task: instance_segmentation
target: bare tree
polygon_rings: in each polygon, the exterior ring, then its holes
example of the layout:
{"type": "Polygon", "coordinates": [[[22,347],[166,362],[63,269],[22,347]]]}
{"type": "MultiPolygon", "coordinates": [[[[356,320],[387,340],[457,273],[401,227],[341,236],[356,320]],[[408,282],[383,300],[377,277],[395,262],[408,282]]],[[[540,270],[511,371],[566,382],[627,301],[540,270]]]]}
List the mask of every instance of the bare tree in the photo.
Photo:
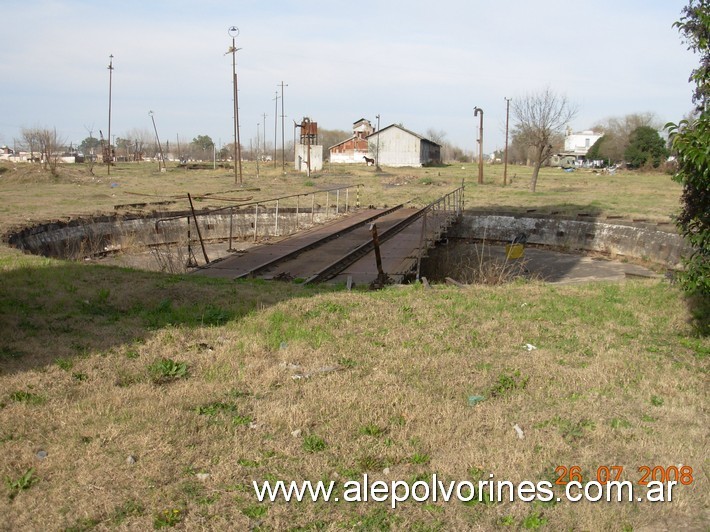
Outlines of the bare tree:
{"type": "Polygon", "coordinates": [[[132,144],[131,153],[132,151],[134,161],[141,161],[144,155],[155,143],[155,136],[151,130],[144,128],[141,129],[135,128],[126,132],[122,137],[128,140],[132,144]]]}
{"type": "Polygon", "coordinates": [[[529,94],[522,98],[513,99],[513,113],[517,122],[514,128],[514,135],[531,149],[533,168],[530,184],[531,193],[535,191],[540,167],[549,159],[553,152],[554,144],[560,137],[565,126],[577,113],[577,109],[569,103],[566,97],[553,92],[549,87],[540,92],[529,94]]]}
{"type": "Polygon", "coordinates": [[[49,168],[52,175],[56,177],[58,174],[58,166],[64,142],[57,134],[56,128],[50,129],[45,128],[37,130],[37,138],[42,156],[43,164],[45,169],[49,168]]]}
{"type": "Polygon", "coordinates": [[[34,163],[35,157],[35,151],[39,149],[39,144],[37,136],[37,128],[24,128],[24,126],[21,130],[22,139],[22,143],[26,149],[30,151],[30,161],[34,163]]]}
{"type": "Polygon", "coordinates": [[[51,129],[35,127],[36,128],[23,128],[21,131],[23,141],[30,150],[30,157],[33,162],[35,158],[35,151],[39,151],[39,157],[45,170],[49,169],[54,176],[58,175],[57,169],[61,156],[65,141],[59,137],[55,128],[51,129]]]}

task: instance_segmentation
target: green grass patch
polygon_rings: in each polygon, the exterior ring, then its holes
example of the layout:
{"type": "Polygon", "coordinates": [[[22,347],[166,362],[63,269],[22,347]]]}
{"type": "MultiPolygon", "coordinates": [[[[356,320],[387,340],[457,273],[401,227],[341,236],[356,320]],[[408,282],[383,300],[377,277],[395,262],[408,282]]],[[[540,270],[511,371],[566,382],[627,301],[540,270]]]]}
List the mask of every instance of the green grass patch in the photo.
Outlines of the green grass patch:
{"type": "Polygon", "coordinates": [[[35,472],[34,468],[28,468],[22,475],[15,479],[8,477],[4,478],[9,491],[8,496],[11,501],[13,499],[21,492],[29,489],[40,480],[35,476],[35,472]]]}
{"type": "Polygon", "coordinates": [[[151,379],[154,384],[165,384],[180,379],[187,378],[189,373],[188,370],[188,364],[184,362],[180,362],[167,358],[163,358],[148,366],[148,372],[151,379]]]}

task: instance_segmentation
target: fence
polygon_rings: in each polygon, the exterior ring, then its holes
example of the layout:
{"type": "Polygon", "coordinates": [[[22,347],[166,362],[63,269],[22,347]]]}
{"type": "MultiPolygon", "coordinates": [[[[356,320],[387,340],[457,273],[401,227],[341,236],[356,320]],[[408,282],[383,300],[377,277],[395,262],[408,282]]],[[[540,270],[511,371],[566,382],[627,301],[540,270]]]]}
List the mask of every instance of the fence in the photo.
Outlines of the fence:
{"type": "Polygon", "coordinates": [[[453,221],[457,219],[463,212],[465,199],[464,196],[464,186],[462,181],[461,186],[431,203],[424,208],[422,214],[422,222],[416,270],[416,278],[419,279],[422,257],[431,244],[439,239],[444,231],[446,231],[453,221]]]}
{"type": "Polygon", "coordinates": [[[183,215],[162,218],[156,221],[155,225],[157,233],[168,233],[169,226],[173,233],[180,220],[187,219],[187,238],[188,252],[192,258],[193,228],[197,236],[206,263],[210,263],[204,244],[207,240],[227,239],[229,251],[234,250],[232,246],[234,239],[244,240],[250,239],[255,242],[260,239],[284,236],[360,208],[360,188],[364,184],[356,184],[287,195],[208,210],[195,211],[193,199],[188,193],[190,212],[187,216],[183,215]]]}

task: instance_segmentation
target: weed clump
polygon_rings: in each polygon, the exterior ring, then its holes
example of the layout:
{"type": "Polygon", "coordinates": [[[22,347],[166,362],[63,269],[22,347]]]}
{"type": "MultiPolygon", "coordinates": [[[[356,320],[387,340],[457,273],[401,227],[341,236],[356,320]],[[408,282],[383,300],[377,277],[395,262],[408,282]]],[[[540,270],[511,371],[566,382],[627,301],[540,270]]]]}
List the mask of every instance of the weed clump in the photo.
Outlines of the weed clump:
{"type": "Polygon", "coordinates": [[[181,362],[177,362],[171,359],[163,358],[149,366],[148,371],[152,382],[157,385],[164,384],[188,377],[188,367],[187,363],[181,362]]]}

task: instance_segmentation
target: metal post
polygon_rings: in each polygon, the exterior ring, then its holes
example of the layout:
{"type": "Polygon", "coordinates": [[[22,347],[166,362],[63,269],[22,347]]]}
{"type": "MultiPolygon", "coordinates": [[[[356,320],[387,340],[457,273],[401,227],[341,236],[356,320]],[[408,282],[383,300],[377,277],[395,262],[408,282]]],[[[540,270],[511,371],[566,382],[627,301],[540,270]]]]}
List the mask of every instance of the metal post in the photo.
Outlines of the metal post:
{"type": "Polygon", "coordinates": [[[349,203],[349,188],[351,187],[346,187],[345,192],[346,192],[345,203],[345,213],[349,212],[348,211],[349,203]]]}
{"type": "Polygon", "coordinates": [[[380,172],[381,170],[380,166],[379,165],[379,155],[380,133],[380,116],[379,114],[376,116],[377,120],[377,130],[376,159],[376,171],[380,172]]]}
{"type": "Polygon", "coordinates": [[[383,270],[380,249],[380,244],[379,242],[376,224],[373,223],[370,227],[370,229],[372,236],[374,247],[376,262],[378,273],[378,280],[384,281],[386,277],[383,270]]]}
{"type": "Polygon", "coordinates": [[[508,145],[509,123],[509,111],[511,98],[505,97],[506,103],[506,122],[505,141],[504,164],[504,168],[503,185],[506,186],[507,184],[507,176],[508,154],[508,145]]]}
{"type": "Polygon", "coordinates": [[[284,121],[285,117],[284,110],[284,87],[289,85],[282,81],[280,85],[281,87],[281,106],[282,114],[281,112],[282,124],[282,171],[286,172],[285,171],[285,140],[284,121]]]}
{"type": "Polygon", "coordinates": [[[326,220],[328,216],[329,204],[329,191],[326,191],[326,198],[325,215],[326,220]]]}
{"type": "MultiPolygon", "coordinates": [[[[263,116],[263,150],[266,155],[266,120],[267,114],[263,112],[262,118],[263,116]]],[[[264,162],[266,162],[265,160],[264,158],[264,162]]]]}
{"type": "Polygon", "coordinates": [[[188,193],[188,198],[195,225],[198,235],[205,260],[208,265],[210,261],[207,255],[204,243],[199,226],[198,224],[194,207],[190,193],[188,193]]]}
{"type": "Polygon", "coordinates": [[[339,213],[339,205],[340,189],[337,189],[336,196],[336,217],[339,213]]]}
{"type": "Polygon", "coordinates": [[[273,236],[278,236],[279,232],[279,200],[276,200],[275,221],[275,235],[273,236]]]}
{"type": "Polygon", "coordinates": [[[276,167],[277,140],[278,122],[278,99],[279,101],[278,89],[275,93],[275,99],[274,97],[275,105],[275,112],[274,119],[275,123],[274,136],[274,146],[273,159],[274,167],[276,167]]]}
{"type": "Polygon", "coordinates": [[[313,225],[314,221],[315,205],[315,193],[312,193],[312,201],[311,218],[311,222],[313,225]]]}
{"type": "Polygon", "coordinates": [[[358,183],[357,187],[356,202],[356,209],[359,209],[360,207],[360,186],[358,183]]]}
{"type": "Polygon", "coordinates": [[[228,251],[233,252],[231,251],[235,251],[232,246],[233,232],[233,207],[230,207],[230,217],[229,238],[229,244],[228,251]]]}
{"type": "Polygon", "coordinates": [[[428,208],[424,213],[422,217],[422,229],[420,235],[419,251],[417,261],[416,280],[420,280],[420,273],[421,261],[425,244],[426,228],[427,224],[427,220],[428,208]]]}
{"type": "Polygon", "coordinates": [[[260,123],[257,123],[257,134],[256,139],[257,143],[256,152],[256,174],[257,180],[259,177],[259,155],[260,133],[259,131],[260,127],[260,123]]]}
{"type": "Polygon", "coordinates": [[[464,180],[462,177],[461,190],[461,209],[462,213],[465,208],[465,195],[464,180]]]}
{"type": "Polygon", "coordinates": [[[108,67],[110,75],[109,90],[109,98],[108,121],[108,155],[107,174],[110,175],[110,168],[112,160],[111,153],[111,123],[112,83],[112,75],[113,69],[112,62],[113,56],[111,53],[110,58],[110,63],[108,67]]]}
{"type": "Polygon", "coordinates": [[[257,233],[258,213],[258,208],[259,204],[257,202],[255,205],[254,226],[254,235],[253,239],[255,243],[257,240],[257,233]]]}
{"type": "MultiPolygon", "coordinates": [[[[159,138],[154,118],[154,114],[152,110],[150,110],[149,113],[150,116],[153,124],[156,137],[156,140],[158,144],[160,156],[161,160],[162,160],[163,168],[164,169],[166,168],[161,144],[159,138]]],[[[159,160],[159,171],[161,168],[161,164],[159,160]]],[[[110,138],[109,140],[109,149],[110,147],[110,138]]]]}
{"type": "Polygon", "coordinates": [[[296,196],[296,231],[300,230],[299,229],[299,212],[300,200],[300,196],[296,196]]]}
{"type": "Polygon", "coordinates": [[[481,184],[483,183],[483,110],[478,107],[474,107],[474,116],[478,116],[480,113],[480,118],[479,137],[478,141],[479,145],[479,159],[478,164],[479,168],[478,177],[478,183],[481,184]]]}
{"type": "Polygon", "coordinates": [[[234,127],[234,163],[235,165],[234,170],[235,184],[242,184],[242,178],[241,151],[238,112],[238,81],[236,69],[236,52],[237,50],[235,40],[239,34],[239,30],[235,25],[229,28],[228,33],[232,38],[232,45],[228,52],[232,53],[233,79],[234,127]]]}
{"type": "Polygon", "coordinates": [[[191,246],[191,235],[190,222],[190,218],[189,216],[185,219],[187,219],[187,234],[188,256],[188,268],[191,264],[191,260],[194,255],[193,254],[191,246]]]}

